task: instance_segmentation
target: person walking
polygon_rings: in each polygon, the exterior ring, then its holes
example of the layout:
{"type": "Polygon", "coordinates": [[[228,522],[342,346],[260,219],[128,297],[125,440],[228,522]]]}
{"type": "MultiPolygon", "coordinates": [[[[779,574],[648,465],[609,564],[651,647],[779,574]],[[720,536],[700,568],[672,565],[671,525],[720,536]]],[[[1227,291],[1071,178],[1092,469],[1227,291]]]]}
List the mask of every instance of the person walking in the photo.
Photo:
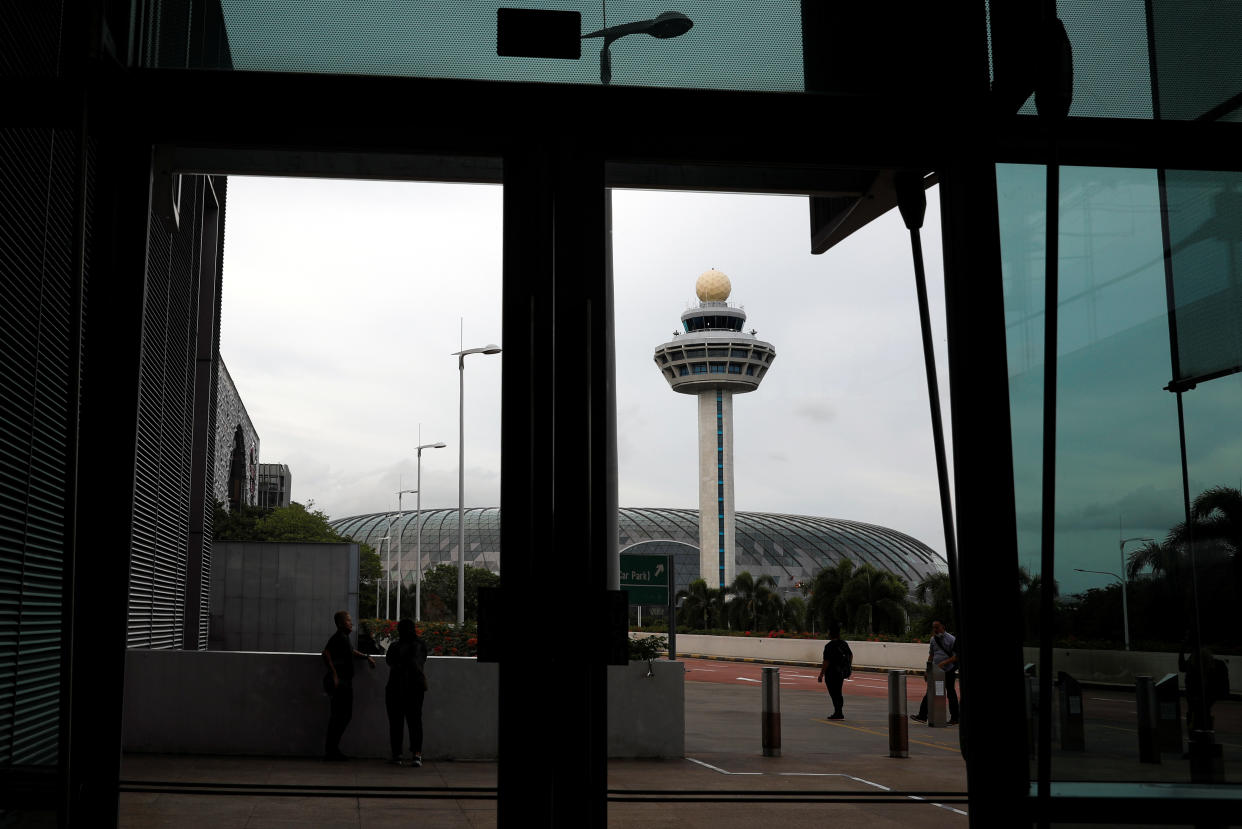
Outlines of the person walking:
{"type": "Polygon", "coordinates": [[[390,749],[390,763],[400,766],[404,731],[408,728],[413,767],[422,767],[421,753],[423,734],[421,712],[427,686],[424,669],[427,658],[427,647],[418,635],[415,623],[407,618],[398,623],[399,640],[389,645],[384,659],[391,669],[385,692],[385,699],[389,725],[390,749]]]}
{"type": "Polygon", "coordinates": [[[372,657],[353,648],[349,637],[353,629],[353,620],[348,611],[340,610],[333,615],[337,629],[327,642],[321,656],[328,670],[323,679],[325,692],[331,697],[330,714],[325,741],[324,759],[336,761],[349,759],[340,749],[339,743],[345,729],[352,718],[353,694],[354,658],[366,658],[373,670],[376,664],[372,657]]]}
{"type": "Polygon", "coordinates": [[[832,701],[834,709],[827,719],[843,719],[843,683],[852,670],[852,651],[846,642],[840,638],[840,625],[834,622],[829,626],[829,641],[824,645],[821,668],[816,682],[823,682],[832,701]]]}
{"type": "MultiPolygon", "coordinates": [[[[944,685],[948,703],[950,718],[948,725],[958,725],[960,712],[958,699],[955,686],[958,661],[955,651],[956,639],[953,634],[949,633],[940,621],[932,621],[932,636],[929,646],[929,660],[944,671],[944,685]]],[[[919,713],[909,716],[913,721],[927,723],[929,696],[934,689],[929,685],[920,705],[919,713]]]]}

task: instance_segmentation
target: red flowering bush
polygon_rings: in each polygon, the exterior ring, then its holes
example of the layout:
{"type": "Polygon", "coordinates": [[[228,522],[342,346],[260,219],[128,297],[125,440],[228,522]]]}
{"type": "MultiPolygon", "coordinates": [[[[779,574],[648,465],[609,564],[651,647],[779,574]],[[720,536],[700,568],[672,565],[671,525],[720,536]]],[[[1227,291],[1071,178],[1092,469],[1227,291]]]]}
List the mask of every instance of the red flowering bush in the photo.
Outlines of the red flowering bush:
{"type": "MultiPolygon", "coordinates": [[[[434,655],[444,655],[477,656],[477,626],[469,622],[459,630],[454,624],[435,622],[423,622],[418,624],[418,633],[425,642],[430,653],[434,655]]],[[[384,647],[397,638],[397,622],[393,620],[377,619],[362,620],[369,626],[378,642],[384,647]]]]}

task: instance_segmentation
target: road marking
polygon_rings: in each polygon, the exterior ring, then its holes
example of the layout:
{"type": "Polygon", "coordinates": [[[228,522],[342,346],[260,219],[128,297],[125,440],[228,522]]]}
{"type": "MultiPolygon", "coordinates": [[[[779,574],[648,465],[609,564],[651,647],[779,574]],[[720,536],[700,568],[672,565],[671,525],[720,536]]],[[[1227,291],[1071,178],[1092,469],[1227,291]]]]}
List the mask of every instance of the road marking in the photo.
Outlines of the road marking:
{"type": "Polygon", "coordinates": [[[752,682],[756,683],[760,683],[762,680],[745,677],[735,677],[736,680],[752,682]]]}
{"type": "Polygon", "coordinates": [[[907,795],[908,798],[917,801],[931,803],[929,804],[964,816],[968,816],[967,812],[940,803],[928,801],[924,798],[912,795],[907,795]]]}
{"type": "MultiPolygon", "coordinates": [[[[891,788],[875,782],[849,774],[841,773],[784,772],[783,772],[776,776],[814,776],[819,777],[838,776],[873,787],[886,792],[892,792],[891,788]]],[[[762,776],[766,773],[758,772],[731,772],[693,758],[687,757],[689,761],[725,775],[743,775],[762,776]]],[[[906,795],[910,799],[926,803],[968,817],[968,812],[939,803],[928,801],[924,798],[912,795],[906,795]]]]}
{"type": "MultiPolygon", "coordinates": [[[[818,722],[829,725],[846,728],[864,733],[887,737],[889,733],[882,731],[846,725],[838,721],[831,721],[819,718],[812,718],[812,721],[818,722]]],[[[960,754],[960,748],[935,743],[931,743],[913,739],[908,739],[908,742],[929,747],[955,752],[960,754]]]]}
{"type": "Polygon", "coordinates": [[[722,774],[729,775],[762,775],[762,772],[730,772],[699,760],[689,757],[685,758],[691,762],[695,763],[722,774]]]}

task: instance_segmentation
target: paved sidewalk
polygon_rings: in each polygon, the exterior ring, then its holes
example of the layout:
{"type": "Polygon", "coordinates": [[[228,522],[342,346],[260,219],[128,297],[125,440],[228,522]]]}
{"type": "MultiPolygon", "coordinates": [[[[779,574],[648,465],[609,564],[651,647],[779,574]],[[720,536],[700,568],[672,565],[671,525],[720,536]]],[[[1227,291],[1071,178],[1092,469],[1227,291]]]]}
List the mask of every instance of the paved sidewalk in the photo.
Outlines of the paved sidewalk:
{"type": "MultiPolygon", "coordinates": [[[[846,820],[851,827],[917,827],[965,829],[965,769],[957,746],[957,729],[928,729],[911,723],[910,759],[889,759],[885,700],[847,697],[845,721],[826,721],[827,699],[824,693],[797,691],[782,693],[782,756],[762,757],[759,688],[692,682],[686,683],[686,760],[616,760],[609,762],[610,827],[748,827],[778,821],[794,827],[846,820]],[[694,802],[691,792],[703,792],[724,802],[694,802]],[[659,802],[637,791],[660,789],[659,802]],[[903,793],[936,791],[920,800],[903,793]]],[[[398,768],[373,759],[330,764],[316,759],[130,755],[123,760],[122,827],[343,827],[375,829],[392,826],[494,827],[497,764],[484,762],[428,762],[422,769],[398,768]]]]}

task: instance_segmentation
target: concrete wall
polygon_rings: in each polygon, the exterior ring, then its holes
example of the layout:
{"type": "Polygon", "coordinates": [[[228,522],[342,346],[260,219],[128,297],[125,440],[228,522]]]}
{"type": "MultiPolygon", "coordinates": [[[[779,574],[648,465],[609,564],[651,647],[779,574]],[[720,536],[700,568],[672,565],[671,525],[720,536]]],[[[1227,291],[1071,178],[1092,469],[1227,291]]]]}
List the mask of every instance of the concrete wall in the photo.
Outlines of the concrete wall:
{"type": "Polygon", "coordinates": [[[301,543],[215,542],[212,549],[211,598],[209,649],[214,650],[320,653],[334,630],[333,613],[345,608],[357,619],[359,547],[351,543],[301,543]]]}
{"type": "MultiPolygon", "coordinates": [[[[1054,671],[1065,671],[1080,681],[1133,685],[1135,676],[1147,674],[1158,679],[1168,673],[1177,672],[1177,653],[1072,649],[1055,649],[1053,653],[1054,671]]],[[[788,662],[820,663],[825,640],[714,636],[690,634],[677,634],[678,654],[788,662]]],[[[855,667],[902,668],[924,671],[928,645],[915,643],[884,643],[847,640],[853,652],[855,667]]],[[[1242,657],[1222,656],[1229,669],[1230,687],[1235,693],[1242,689],[1242,657]]],[[[1038,663],[1038,649],[1024,648],[1024,661],[1038,663]]],[[[635,638],[651,634],[631,633],[635,638]]]]}
{"type": "MultiPolygon", "coordinates": [[[[787,639],[758,636],[746,637],[715,636],[678,633],[677,638],[678,655],[696,654],[706,656],[767,660],[779,662],[803,662],[820,664],[826,639],[787,639]]],[[[927,644],[905,643],[861,642],[847,640],[854,655],[854,665],[860,667],[925,669],[928,649],[927,644]]],[[[634,637],[647,635],[635,633],[634,637]]]]}
{"type": "MultiPolygon", "coordinates": [[[[301,654],[131,650],[127,652],[123,746],[126,751],[166,753],[321,756],[330,703],[320,688],[324,669],[320,656],[301,654]]],[[[498,665],[460,657],[431,657],[426,670],[430,689],[424,701],[424,756],[430,759],[489,759],[497,757],[498,665]]],[[[684,757],[684,666],[680,663],[656,663],[654,678],[646,678],[646,662],[608,668],[608,744],[611,757],[684,757]]],[[[374,671],[357,662],[354,716],[341,744],[344,753],[362,757],[388,757],[387,722],[383,696],[389,670],[380,656],[374,671]]],[[[535,711],[530,715],[550,718],[549,727],[557,727],[554,711],[535,711]]],[[[539,674],[531,681],[556,682],[556,676],[539,674]]]]}

